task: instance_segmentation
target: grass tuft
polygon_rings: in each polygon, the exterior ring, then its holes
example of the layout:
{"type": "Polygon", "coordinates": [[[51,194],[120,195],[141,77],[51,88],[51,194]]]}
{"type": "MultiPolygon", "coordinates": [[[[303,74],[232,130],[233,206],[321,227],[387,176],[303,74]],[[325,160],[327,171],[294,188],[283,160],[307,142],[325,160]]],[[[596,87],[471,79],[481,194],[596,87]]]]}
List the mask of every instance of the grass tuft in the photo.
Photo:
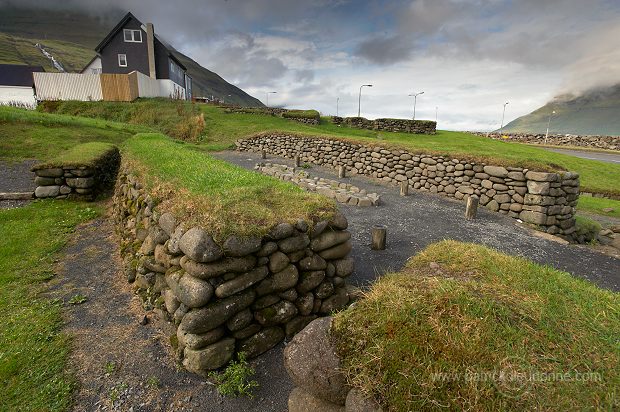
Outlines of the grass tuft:
{"type": "Polygon", "coordinates": [[[432,245],[410,260],[402,272],[385,276],[378,280],[364,298],[353,307],[336,315],[333,330],[349,383],[380,402],[386,410],[572,410],[591,409],[612,410],[620,407],[620,373],[620,354],[618,336],[620,329],[620,294],[600,289],[585,281],[548,267],[535,264],[523,258],[511,257],[481,246],[444,240],[432,245]]]}
{"type": "Polygon", "coordinates": [[[108,156],[109,154],[118,149],[113,144],[100,142],[90,142],[75,146],[60,155],[53,160],[38,164],[33,167],[33,171],[38,170],[59,167],[94,167],[98,164],[100,160],[108,156]]]}

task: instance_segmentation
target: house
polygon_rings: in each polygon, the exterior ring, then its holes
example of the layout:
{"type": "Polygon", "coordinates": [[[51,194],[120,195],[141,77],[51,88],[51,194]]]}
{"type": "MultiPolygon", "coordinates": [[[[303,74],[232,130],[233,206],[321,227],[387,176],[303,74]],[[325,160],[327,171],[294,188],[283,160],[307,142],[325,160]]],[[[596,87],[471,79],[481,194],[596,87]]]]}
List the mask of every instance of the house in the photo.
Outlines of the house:
{"type": "Polygon", "coordinates": [[[191,77],[187,75],[187,69],[174,55],[164,41],[154,33],[154,27],[152,23],[144,24],[131,13],[127,13],[95,49],[97,54],[82,71],[83,74],[129,74],[136,71],[152,79],[167,80],[160,83],[161,90],[160,95],[167,95],[178,98],[181,93],[185,99],[191,99],[191,77]]]}
{"type": "Polygon", "coordinates": [[[16,65],[8,64],[0,64],[0,105],[12,105],[33,108],[36,106],[35,92],[34,87],[33,72],[44,72],[43,67],[39,66],[16,65]]]}

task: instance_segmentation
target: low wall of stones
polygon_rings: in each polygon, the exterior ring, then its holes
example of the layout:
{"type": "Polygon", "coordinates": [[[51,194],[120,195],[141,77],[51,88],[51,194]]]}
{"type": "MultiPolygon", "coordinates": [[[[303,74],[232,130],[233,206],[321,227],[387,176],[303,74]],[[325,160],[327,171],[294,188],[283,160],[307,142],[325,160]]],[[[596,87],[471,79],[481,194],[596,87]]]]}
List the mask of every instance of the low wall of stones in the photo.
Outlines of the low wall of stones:
{"type": "Polygon", "coordinates": [[[348,117],[346,118],[334,116],[332,118],[332,122],[338,125],[342,124],[356,128],[366,129],[382,131],[397,132],[419,134],[436,134],[436,122],[432,121],[422,120],[393,119],[385,118],[370,120],[360,117],[348,117]]]}
{"type": "Polygon", "coordinates": [[[556,146],[567,146],[593,148],[609,150],[615,150],[620,151],[620,136],[577,135],[550,135],[545,140],[545,134],[509,133],[490,133],[474,132],[472,133],[479,136],[488,137],[497,140],[507,140],[530,144],[544,144],[556,146]]]}
{"type": "Polygon", "coordinates": [[[48,167],[44,165],[35,165],[32,170],[36,175],[35,180],[36,188],[34,194],[36,198],[54,198],[58,199],[77,198],[92,200],[98,195],[113,187],[120,163],[120,154],[118,149],[114,148],[99,159],[94,166],[76,166],[48,167]]]}
{"type": "Polygon", "coordinates": [[[380,203],[380,195],[373,193],[369,193],[365,190],[353,185],[335,180],[317,177],[311,178],[307,172],[289,166],[269,163],[260,163],[255,166],[255,170],[259,172],[285,181],[289,181],[299,186],[308,191],[316,192],[327,197],[335,200],[340,203],[361,207],[378,206],[380,203]]]}
{"type": "Polygon", "coordinates": [[[237,150],[259,152],[264,151],[273,155],[289,158],[297,156],[304,162],[332,167],[344,166],[350,175],[360,174],[375,178],[387,183],[399,184],[405,180],[414,189],[443,195],[461,200],[477,194],[480,204],[489,209],[535,225],[541,230],[573,240],[571,236],[575,231],[575,209],[579,195],[579,175],[571,172],[539,172],[517,167],[503,167],[472,161],[441,156],[411,153],[405,150],[391,149],[379,146],[370,146],[341,140],[302,136],[275,132],[262,134],[237,141],[237,150]]]}
{"type": "Polygon", "coordinates": [[[346,278],[353,273],[353,259],[347,256],[352,248],[346,218],[338,212],[330,221],[283,223],[276,225],[264,237],[241,237],[233,235],[219,244],[205,228],[192,226],[168,213],[159,213],[154,199],[144,188],[141,182],[127,170],[122,170],[117,183],[114,199],[114,215],[127,277],[146,301],[162,305],[162,311],[175,326],[179,357],[188,370],[201,374],[225,366],[236,352],[243,352],[250,358],[260,355],[287,337],[292,337],[314,319],[345,307],[349,302],[353,289],[346,284],[346,278]]]}
{"type": "Polygon", "coordinates": [[[266,107],[258,108],[236,107],[227,107],[225,112],[232,113],[236,113],[253,114],[273,116],[280,117],[295,121],[300,123],[312,125],[316,125],[320,124],[320,118],[308,117],[299,117],[292,115],[289,116],[286,114],[292,111],[288,109],[266,107]]]}

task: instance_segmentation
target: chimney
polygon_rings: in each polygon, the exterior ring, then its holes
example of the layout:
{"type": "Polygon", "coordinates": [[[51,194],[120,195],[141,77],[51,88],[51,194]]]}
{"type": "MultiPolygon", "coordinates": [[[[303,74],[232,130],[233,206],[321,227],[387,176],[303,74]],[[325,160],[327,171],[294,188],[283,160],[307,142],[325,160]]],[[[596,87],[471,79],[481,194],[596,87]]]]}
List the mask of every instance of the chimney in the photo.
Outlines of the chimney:
{"type": "Polygon", "coordinates": [[[149,71],[149,76],[154,79],[156,79],[155,55],[154,44],[154,27],[152,23],[146,23],[147,43],[147,48],[149,71]]]}

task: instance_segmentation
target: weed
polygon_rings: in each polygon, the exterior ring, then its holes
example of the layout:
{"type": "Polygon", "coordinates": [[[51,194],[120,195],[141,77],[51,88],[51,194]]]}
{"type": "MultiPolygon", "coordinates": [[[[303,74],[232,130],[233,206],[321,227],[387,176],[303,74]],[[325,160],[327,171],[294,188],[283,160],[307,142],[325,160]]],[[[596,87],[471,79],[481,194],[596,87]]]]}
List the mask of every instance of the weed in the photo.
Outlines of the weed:
{"type": "Polygon", "coordinates": [[[106,374],[109,375],[110,375],[114,372],[116,368],[116,364],[113,362],[107,362],[104,369],[106,374]]]}
{"type": "Polygon", "coordinates": [[[152,376],[147,379],[146,384],[147,388],[154,389],[158,388],[160,384],[160,380],[156,376],[152,376]]]}
{"type": "Polygon", "coordinates": [[[87,301],[88,299],[87,297],[79,293],[75,295],[67,302],[72,305],[76,305],[81,304],[87,301]]]}
{"type": "Polygon", "coordinates": [[[239,352],[237,361],[232,361],[222,373],[212,372],[208,375],[215,383],[219,392],[223,395],[235,397],[242,396],[246,396],[253,398],[252,389],[258,387],[257,381],[249,379],[255,374],[254,369],[249,366],[245,358],[245,353],[239,352]]]}
{"type": "Polygon", "coordinates": [[[121,383],[114,385],[110,390],[110,394],[109,392],[111,402],[115,403],[114,402],[119,399],[121,394],[129,387],[126,383],[121,382],[121,383]]]}

